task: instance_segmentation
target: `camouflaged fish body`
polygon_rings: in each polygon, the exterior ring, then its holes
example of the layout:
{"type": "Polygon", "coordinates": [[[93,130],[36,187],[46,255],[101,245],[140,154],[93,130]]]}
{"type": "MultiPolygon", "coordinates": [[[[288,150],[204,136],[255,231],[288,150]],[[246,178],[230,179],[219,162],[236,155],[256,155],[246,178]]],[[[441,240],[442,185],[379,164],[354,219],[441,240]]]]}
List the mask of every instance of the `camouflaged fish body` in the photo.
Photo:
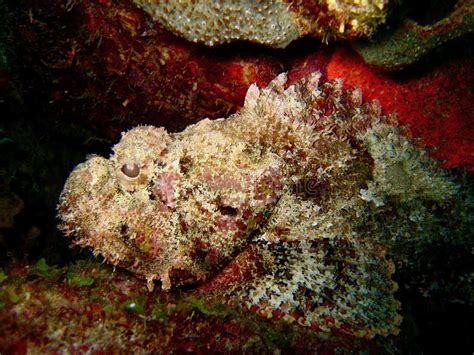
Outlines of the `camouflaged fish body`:
{"type": "Polygon", "coordinates": [[[385,218],[406,218],[408,212],[425,203],[442,203],[455,193],[455,187],[437,168],[421,149],[415,147],[388,122],[392,118],[382,117],[377,102],[363,103],[359,89],[343,90],[341,80],[319,84],[320,73],[315,73],[288,87],[285,73],[279,76],[265,88],[250,87],[242,111],[226,119],[202,121],[179,133],[168,133],[162,128],[141,126],[124,133],[109,159],[93,156],[75,168],[66,182],[58,208],[62,229],[78,245],[89,248],[110,262],[146,278],[150,289],[156,279],[166,289],[183,285],[201,285],[215,278],[229,263],[259,265],[238,282],[229,283],[220,295],[241,303],[267,317],[279,317],[321,330],[338,329],[360,337],[396,333],[400,324],[399,305],[393,295],[396,285],[391,278],[395,267],[386,254],[396,236],[384,232],[385,218]],[[255,251],[252,257],[242,257],[249,248],[255,251]]]}

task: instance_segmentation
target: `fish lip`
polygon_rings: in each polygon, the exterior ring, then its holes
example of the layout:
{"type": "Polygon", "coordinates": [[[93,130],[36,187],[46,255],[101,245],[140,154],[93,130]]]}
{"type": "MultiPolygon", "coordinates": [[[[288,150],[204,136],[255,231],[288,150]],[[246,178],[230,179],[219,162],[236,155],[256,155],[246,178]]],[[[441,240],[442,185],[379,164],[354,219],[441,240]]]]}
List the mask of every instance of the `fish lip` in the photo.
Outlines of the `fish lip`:
{"type": "Polygon", "coordinates": [[[58,227],[67,236],[74,237],[74,240],[83,239],[83,235],[87,234],[87,226],[86,225],[87,217],[97,213],[92,207],[95,203],[99,204],[98,196],[106,189],[113,189],[116,184],[111,173],[111,164],[108,159],[95,155],[90,155],[87,160],[77,165],[68,177],[60,194],[57,206],[57,217],[61,222],[58,227]]]}
{"type": "Polygon", "coordinates": [[[64,188],[68,187],[68,185],[73,184],[73,187],[93,187],[99,182],[110,182],[112,179],[117,180],[113,178],[112,166],[111,161],[107,159],[98,155],[88,155],[87,160],[77,165],[71,173],[67,179],[64,188]],[[81,176],[84,179],[81,181],[75,181],[78,179],[80,180],[81,176]],[[90,181],[86,181],[89,177],[90,181]]]}

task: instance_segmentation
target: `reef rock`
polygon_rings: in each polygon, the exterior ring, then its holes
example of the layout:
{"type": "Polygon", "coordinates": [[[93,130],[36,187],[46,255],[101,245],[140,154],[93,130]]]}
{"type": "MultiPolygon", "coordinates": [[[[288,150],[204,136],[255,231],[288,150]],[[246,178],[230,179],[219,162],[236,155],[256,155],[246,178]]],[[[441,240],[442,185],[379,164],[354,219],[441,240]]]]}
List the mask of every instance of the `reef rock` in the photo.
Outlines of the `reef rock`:
{"type": "Polygon", "coordinates": [[[140,124],[148,124],[165,127],[168,131],[179,131],[205,117],[212,118],[225,117],[241,108],[249,86],[254,83],[263,88],[281,71],[288,71],[289,80],[294,81],[315,71],[320,71],[325,79],[344,78],[346,85],[360,86],[368,99],[378,98],[385,112],[396,113],[399,121],[407,127],[411,134],[432,151],[434,157],[445,162],[444,167],[474,170],[473,143],[471,138],[474,134],[471,104],[474,99],[472,55],[468,51],[471,43],[464,41],[440,57],[437,50],[429,55],[419,67],[408,68],[395,76],[370,67],[351,51],[343,48],[322,46],[314,39],[306,39],[283,51],[276,51],[254,46],[230,45],[225,47],[207,48],[193,44],[176,37],[157,23],[152,24],[140,9],[130,3],[98,0],[82,0],[73,2],[66,8],[63,1],[39,1],[24,0],[16,3],[14,12],[9,17],[14,25],[15,41],[19,48],[14,63],[22,67],[14,70],[18,77],[21,73],[21,83],[14,82],[10,87],[26,88],[22,96],[30,110],[63,122],[67,125],[72,121],[114,139],[123,131],[140,124]]]}
{"type": "Polygon", "coordinates": [[[474,0],[460,0],[449,15],[434,24],[426,25],[422,25],[412,20],[406,19],[395,29],[389,29],[379,32],[375,37],[370,40],[362,40],[355,43],[355,48],[367,64],[388,70],[394,70],[402,68],[414,63],[427,53],[446,42],[470,33],[474,32],[474,0]]]}
{"type": "Polygon", "coordinates": [[[175,36],[157,23],[152,23],[141,10],[128,1],[81,0],[68,2],[68,7],[62,0],[46,1],[23,0],[12,6],[15,11],[11,14],[18,54],[15,63],[21,76],[22,85],[27,91],[24,95],[27,104],[35,111],[45,111],[45,116],[72,120],[114,138],[122,131],[139,124],[149,124],[163,126],[170,130],[180,130],[204,117],[217,118],[235,112],[242,104],[248,87],[253,83],[263,86],[267,85],[283,68],[281,61],[265,51],[242,50],[222,51],[195,45],[175,36]]]}
{"type": "Polygon", "coordinates": [[[325,41],[341,38],[351,38],[369,35],[384,20],[389,0],[369,0],[365,1],[355,0],[336,1],[332,0],[301,0],[297,1],[275,0],[255,1],[251,0],[227,1],[211,1],[207,0],[187,1],[133,0],[137,5],[172,32],[192,42],[203,43],[209,46],[238,40],[254,42],[277,48],[284,48],[292,41],[303,36],[309,35],[317,37],[325,41]]]}
{"type": "Polygon", "coordinates": [[[262,90],[253,84],[249,89],[241,112],[217,121],[204,120],[179,133],[170,134],[162,128],[139,126],[123,134],[110,159],[94,156],[76,167],[65,184],[58,207],[60,229],[78,245],[89,248],[115,265],[126,268],[147,279],[150,289],[157,279],[165,289],[186,285],[197,285],[215,281],[226,265],[234,265],[235,279],[220,290],[220,296],[242,304],[268,318],[281,318],[320,330],[336,330],[362,337],[396,333],[400,323],[399,304],[393,296],[397,285],[390,279],[395,267],[386,254],[397,237],[398,225],[404,224],[404,239],[421,228],[432,207],[446,203],[456,192],[456,187],[419,148],[414,147],[390,122],[391,117],[382,117],[377,102],[363,103],[360,89],[343,90],[341,80],[319,84],[320,73],[315,73],[286,88],[286,75],[280,75],[262,90]]]}

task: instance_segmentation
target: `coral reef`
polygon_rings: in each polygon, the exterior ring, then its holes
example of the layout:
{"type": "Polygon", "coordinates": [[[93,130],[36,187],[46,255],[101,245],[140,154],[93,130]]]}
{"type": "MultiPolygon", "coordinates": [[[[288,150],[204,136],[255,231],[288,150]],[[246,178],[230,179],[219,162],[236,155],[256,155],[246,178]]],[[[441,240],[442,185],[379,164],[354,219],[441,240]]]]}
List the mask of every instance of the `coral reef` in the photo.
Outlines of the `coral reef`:
{"type": "Polygon", "coordinates": [[[163,288],[200,284],[219,278],[219,272],[236,261],[240,268],[233,283],[229,282],[219,294],[231,302],[243,302],[247,307],[268,318],[282,319],[324,331],[335,330],[360,337],[397,333],[400,321],[399,304],[394,297],[396,286],[391,277],[395,267],[387,255],[398,239],[409,239],[430,220],[430,210],[451,203],[458,189],[425,153],[397,131],[393,117],[382,115],[377,102],[364,103],[359,89],[343,90],[341,80],[319,84],[320,74],[314,73],[289,86],[283,73],[262,90],[254,84],[249,88],[242,111],[227,118],[214,121],[204,120],[179,133],[169,133],[162,128],[140,126],[123,134],[109,160],[95,155],[75,168],[66,182],[58,207],[62,231],[78,245],[90,248],[114,265],[123,267],[146,279],[151,290],[155,280],[160,280],[163,288]],[[395,227],[405,223],[403,236],[395,227]]]}
{"type": "Polygon", "coordinates": [[[204,0],[194,1],[166,2],[154,0],[133,0],[137,5],[172,32],[192,42],[203,43],[210,46],[238,40],[254,42],[277,48],[284,48],[292,41],[303,36],[309,35],[317,37],[325,41],[341,38],[351,38],[369,35],[380,23],[384,22],[389,0],[370,0],[366,1],[352,0],[339,1],[329,0],[301,0],[297,1],[269,0],[262,1],[242,0],[229,2],[204,0]]]}
{"type": "Polygon", "coordinates": [[[400,69],[417,61],[422,56],[444,43],[474,31],[474,0],[464,0],[457,2],[454,10],[445,18],[431,25],[421,25],[412,20],[406,19],[394,29],[388,29],[379,33],[369,41],[359,41],[355,43],[355,47],[366,63],[388,70],[400,69]]]}
{"type": "Polygon", "coordinates": [[[351,51],[335,47],[323,47],[311,38],[293,44],[286,51],[274,51],[234,44],[223,48],[206,49],[180,40],[159,26],[148,23],[140,10],[124,2],[99,2],[95,0],[75,1],[67,10],[59,0],[48,4],[23,0],[11,17],[16,33],[15,43],[21,46],[14,61],[21,76],[25,104],[46,116],[62,120],[66,126],[72,120],[101,134],[116,139],[120,132],[139,124],[150,124],[164,127],[170,131],[180,130],[204,117],[213,118],[224,117],[237,111],[242,105],[249,85],[254,82],[261,88],[280,72],[286,69],[290,80],[294,81],[317,70],[325,76],[329,65],[331,79],[342,76],[349,85],[360,86],[370,99],[380,99],[384,110],[397,113],[398,118],[412,135],[433,151],[432,156],[444,162],[444,168],[457,167],[471,169],[474,165],[472,152],[473,121],[470,108],[473,97],[473,59],[468,50],[472,45],[468,38],[440,53],[432,53],[418,67],[405,70],[397,77],[366,65],[351,51]],[[436,128],[441,121],[444,129],[436,128]],[[30,9],[34,21],[29,20],[30,9]]]}

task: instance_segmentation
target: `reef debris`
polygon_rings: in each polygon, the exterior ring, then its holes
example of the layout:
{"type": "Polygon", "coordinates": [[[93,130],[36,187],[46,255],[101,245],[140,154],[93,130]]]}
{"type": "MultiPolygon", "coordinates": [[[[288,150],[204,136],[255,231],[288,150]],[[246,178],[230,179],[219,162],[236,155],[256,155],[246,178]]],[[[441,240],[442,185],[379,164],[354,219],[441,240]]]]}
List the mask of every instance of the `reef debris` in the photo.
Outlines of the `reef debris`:
{"type": "Polygon", "coordinates": [[[249,88],[243,109],[227,119],[212,121],[206,119],[179,133],[169,133],[162,128],[139,126],[123,134],[110,159],[94,156],[76,167],[66,182],[58,206],[61,230],[79,246],[90,248],[114,265],[123,267],[147,279],[150,290],[159,279],[163,288],[202,284],[218,277],[225,266],[237,261],[236,278],[220,291],[220,296],[240,303],[268,318],[279,318],[324,331],[335,330],[360,337],[397,333],[400,322],[399,304],[393,296],[397,285],[390,279],[395,268],[387,253],[399,235],[395,226],[404,223],[404,239],[423,226],[432,206],[445,204],[455,196],[457,188],[422,150],[410,144],[409,139],[399,134],[392,117],[381,116],[378,102],[363,103],[360,89],[343,90],[341,79],[319,84],[320,74],[314,73],[288,87],[286,75],[282,73],[263,90],[254,85],[249,88]]]}
{"type": "Polygon", "coordinates": [[[294,40],[307,35],[319,38],[326,42],[335,39],[360,37],[369,35],[379,25],[384,22],[386,12],[389,4],[389,0],[347,0],[343,1],[325,0],[305,0],[295,1],[275,0],[255,1],[251,0],[227,1],[211,1],[207,0],[170,2],[155,0],[133,0],[133,2],[173,33],[190,41],[212,46],[233,41],[247,41],[254,42],[277,48],[284,48],[294,40]]]}

